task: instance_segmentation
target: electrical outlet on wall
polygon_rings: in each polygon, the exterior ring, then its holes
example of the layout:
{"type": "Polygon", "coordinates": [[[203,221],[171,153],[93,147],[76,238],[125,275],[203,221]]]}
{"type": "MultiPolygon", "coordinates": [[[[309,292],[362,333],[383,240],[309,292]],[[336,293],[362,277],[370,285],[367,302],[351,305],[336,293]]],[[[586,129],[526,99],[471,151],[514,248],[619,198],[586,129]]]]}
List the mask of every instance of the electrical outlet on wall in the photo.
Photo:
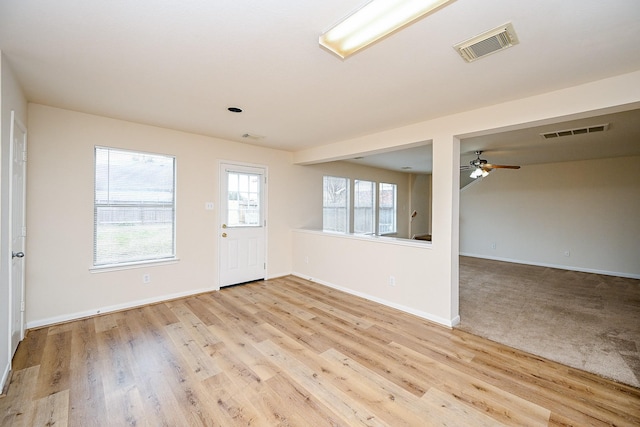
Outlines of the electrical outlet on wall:
{"type": "Polygon", "coordinates": [[[144,274],[142,279],[144,284],[147,284],[151,282],[151,279],[150,274],[144,274]]]}

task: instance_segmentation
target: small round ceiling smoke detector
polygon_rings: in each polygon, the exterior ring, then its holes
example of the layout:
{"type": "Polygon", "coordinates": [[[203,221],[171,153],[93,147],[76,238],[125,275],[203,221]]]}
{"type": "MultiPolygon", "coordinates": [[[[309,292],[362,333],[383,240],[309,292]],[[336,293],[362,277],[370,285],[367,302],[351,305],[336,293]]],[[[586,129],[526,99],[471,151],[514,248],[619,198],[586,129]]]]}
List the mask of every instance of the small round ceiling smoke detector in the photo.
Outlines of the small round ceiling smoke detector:
{"type": "Polygon", "coordinates": [[[235,107],[230,107],[229,106],[228,111],[235,113],[241,113],[243,110],[241,108],[235,107]]]}

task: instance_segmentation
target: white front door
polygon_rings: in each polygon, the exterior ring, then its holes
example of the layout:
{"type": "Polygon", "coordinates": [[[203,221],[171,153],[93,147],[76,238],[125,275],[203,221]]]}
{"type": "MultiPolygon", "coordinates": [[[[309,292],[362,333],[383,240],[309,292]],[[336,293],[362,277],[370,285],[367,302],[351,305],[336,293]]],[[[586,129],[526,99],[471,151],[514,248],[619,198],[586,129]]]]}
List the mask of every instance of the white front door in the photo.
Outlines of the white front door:
{"type": "Polygon", "coordinates": [[[220,225],[219,230],[220,266],[220,287],[264,279],[266,270],[265,253],[266,220],[265,216],[266,172],[264,168],[250,166],[221,163],[220,172],[220,225]]]}
{"type": "Polygon", "coordinates": [[[11,125],[11,141],[10,154],[11,158],[10,171],[10,237],[12,254],[9,267],[10,275],[10,310],[11,334],[10,359],[14,354],[20,341],[24,338],[24,278],[25,262],[24,257],[26,230],[25,217],[26,144],[27,140],[26,128],[15,116],[12,110],[11,125]]]}

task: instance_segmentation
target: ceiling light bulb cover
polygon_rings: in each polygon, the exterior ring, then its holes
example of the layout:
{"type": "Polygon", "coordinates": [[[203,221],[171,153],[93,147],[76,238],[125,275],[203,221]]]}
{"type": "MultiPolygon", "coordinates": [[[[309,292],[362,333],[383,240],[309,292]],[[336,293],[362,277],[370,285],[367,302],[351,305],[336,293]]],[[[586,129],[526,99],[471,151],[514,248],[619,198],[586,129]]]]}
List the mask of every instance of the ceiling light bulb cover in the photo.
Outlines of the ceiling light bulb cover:
{"type": "Polygon", "coordinates": [[[372,0],[319,37],[319,44],[344,59],[350,55],[428,14],[454,0],[372,0]]]}
{"type": "Polygon", "coordinates": [[[470,175],[471,178],[475,179],[481,176],[483,171],[482,170],[481,168],[476,168],[470,175]]]}

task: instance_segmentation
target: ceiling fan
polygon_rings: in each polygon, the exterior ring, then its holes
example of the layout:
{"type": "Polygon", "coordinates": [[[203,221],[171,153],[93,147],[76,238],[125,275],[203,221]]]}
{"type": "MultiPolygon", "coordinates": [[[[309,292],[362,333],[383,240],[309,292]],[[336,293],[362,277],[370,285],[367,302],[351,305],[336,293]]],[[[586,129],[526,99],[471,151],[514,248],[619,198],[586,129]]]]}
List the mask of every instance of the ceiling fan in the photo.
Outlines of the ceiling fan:
{"type": "Polygon", "coordinates": [[[491,164],[487,162],[487,160],[479,158],[483,151],[475,151],[477,158],[469,162],[469,166],[461,166],[460,168],[461,172],[472,170],[470,177],[474,179],[480,177],[486,177],[492,169],[497,169],[501,168],[506,169],[519,169],[521,166],[507,165],[501,165],[491,164]]]}

